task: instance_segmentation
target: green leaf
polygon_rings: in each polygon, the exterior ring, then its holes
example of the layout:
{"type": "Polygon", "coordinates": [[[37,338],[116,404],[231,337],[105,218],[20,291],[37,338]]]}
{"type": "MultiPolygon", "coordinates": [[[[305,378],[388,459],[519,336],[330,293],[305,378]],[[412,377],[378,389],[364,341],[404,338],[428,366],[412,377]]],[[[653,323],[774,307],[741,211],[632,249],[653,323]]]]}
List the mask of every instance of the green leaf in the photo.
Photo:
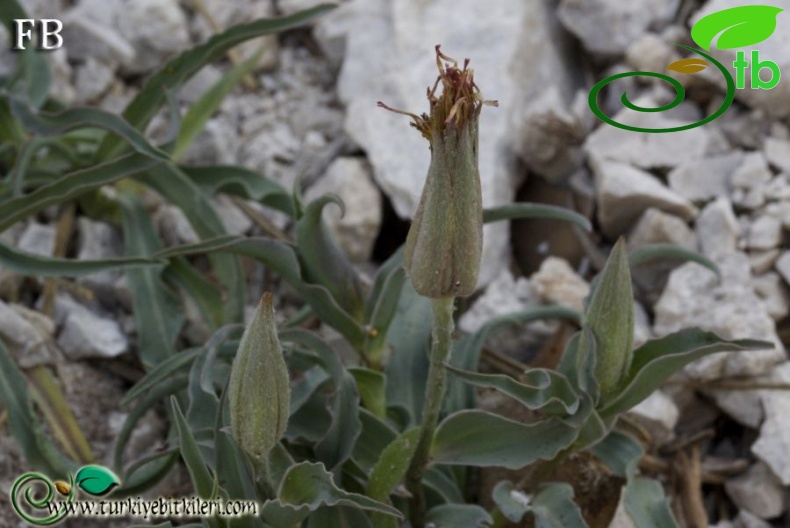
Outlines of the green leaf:
{"type": "Polygon", "coordinates": [[[511,469],[519,469],[539,459],[550,460],[575,440],[578,434],[578,428],[554,418],[530,424],[521,423],[488,412],[477,410],[464,410],[448,416],[438,427],[434,439],[432,450],[432,459],[436,464],[465,465],[484,467],[496,466],[511,469]]]}
{"type": "Polygon", "coordinates": [[[175,147],[172,156],[174,160],[180,160],[188,148],[202,132],[206,123],[218,109],[226,96],[230,94],[243,78],[254,69],[259,62],[262,50],[260,49],[244,62],[235,66],[216,83],[203,94],[189,109],[183,118],[175,147]]]}
{"type": "Polygon", "coordinates": [[[211,474],[201,454],[197,443],[181,410],[175,397],[171,396],[170,401],[171,407],[179,438],[179,448],[183,459],[189,473],[197,495],[203,499],[207,500],[216,496],[217,481],[211,474]]]}
{"type": "MultiPolygon", "coordinates": [[[[233,47],[246,41],[260,36],[280,32],[300,26],[329,11],[336,6],[329,4],[322,4],[311,9],[299,12],[287,17],[260,20],[232,27],[210,38],[207,42],[186,51],[165,65],[147,81],[144,87],[126,109],[123,116],[131,125],[139,130],[143,129],[160,108],[164,100],[166,90],[177,90],[205,65],[218,59],[233,47]]],[[[115,137],[107,137],[99,150],[99,159],[108,160],[117,153],[121,144],[115,137]]]]}
{"type": "Polygon", "coordinates": [[[567,208],[543,204],[529,203],[515,203],[493,208],[485,209],[483,215],[483,219],[485,223],[491,223],[504,220],[523,219],[551,219],[569,222],[574,224],[588,232],[592,232],[592,227],[590,221],[585,217],[567,208]]]}
{"type": "Polygon", "coordinates": [[[427,524],[433,528],[485,528],[492,525],[493,520],[489,514],[480,506],[473,504],[444,504],[433,507],[428,513],[426,517],[427,524]]]}
{"type": "Polygon", "coordinates": [[[345,491],[336,486],[330,473],[326,469],[323,464],[304,461],[291,467],[285,475],[277,494],[277,500],[270,500],[264,504],[262,514],[264,520],[277,528],[294,526],[322,506],[345,506],[384,514],[402,518],[401,514],[397,509],[362,495],[345,491]]]}
{"type": "Polygon", "coordinates": [[[775,345],[769,342],[754,340],[725,340],[713,333],[696,328],[682,330],[661,338],[649,341],[635,351],[632,364],[629,371],[622,381],[617,391],[599,412],[605,419],[627,411],[645,399],[669,377],[691,362],[713,353],[722,352],[772,349],[775,345]]]}
{"type": "Polygon", "coordinates": [[[573,501],[574,489],[567,483],[553,483],[542,486],[534,496],[530,496],[516,489],[510,481],[502,481],[497,484],[492,493],[492,497],[498,508],[507,519],[514,523],[519,523],[527,513],[532,513],[536,518],[536,528],[587,528],[578,505],[573,501]]]}
{"type": "Polygon", "coordinates": [[[716,264],[706,257],[698,253],[673,244],[653,244],[641,248],[631,253],[628,258],[630,267],[633,268],[652,261],[669,259],[695,262],[705,267],[710,270],[718,276],[720,276],[720,272],[716,264]]]}
{"type": "Polygon", "coordinates": [[[776,28],[776,16],[784,10],[778,7],[763,5],[752,5],[729,8],[709,14],[695,23],[691,31],[691,36],[695,43],[705,50],[710,50],[714,39],[719,36],[715,46],[719,49],[729,49],[740,48],[755,45],[769,38],[774,32],[776,28]]]}
{"type": "Polygon", "coordinates": [[[386,378],[383,373],[369,369],[356,367],[348,369],[354,378],[363,403],[367,409],[380,418],[386,418],[386,378]]]}
{"type": "Polygon", "coordinates": [[[624,499],[626,510],[637,526],[641,528],[675,528],[679,526],[672,513],[662,485],[658,481],[645,478],[637,478],[627,489],[624,499]]]}
{"type": "Polygon", "coordinates": [[[393,442],[399,433],[388,423],[374,415],[365,409],[360,409],[360,420],[362,424],[362,429],[359,437],[354,447],[353,458],[354,462],[366,473],[370,473],[378,462],[384,449],[393,442]]]}
{"type": "Polygon", "coordinates": [[[141,133],[118,116],[95,108],[78,108],[66,110],[57,114],[36,113],[17,97],[10,96],[10,107],[13,114],[27,131],[39,136],[61,136],[72,130],[91,127],[109,131],[124,139],[133,147],[136,152],[160,161],[169,161],[169,155],[160,149],[151,145],[141,133]]]}
{"type": "Polygon", "coordinates": [[[397,312],[401,294],[406,280],[405,271],[402,266],[402,248],[382,265],[375,277],[373,288],[365,302],[365,314],[367,325],[366,339],[364,344],[365,356],[372,365],[376,366],[381,364],[387,340],[388,331],[397,312]]]}
{"type": "Polygon", "coordinates": [[[402,481],[417,445],[420,433],[420,428],[413,428],[401,434],[395,439],[382,451],[381,456],[370,474],[368,489],[368,496],[376,500],[389,503],[389,496],[393,489],[402,481]]]}
{"type": "Polygon", "coordinates": [[[126,177],[148,170],[161,162],[139,153],[133,153],[114,160],[70,173],[47,185],[41,187],[26,195],[14,198],[0,203],[0,233],[15,223],[39,212],[51,205],[67,202],[105,185],[108,185],[126,177]]]}
{"type": "Polygon", "coordinates": [[[579,399],[567,378],[562,374],[546,369],[530,369],[525,372],[523,381],[518,381],[508,376],[500,374],[485,374],[466,371],[447,365],[448,370],[456,377],[476,387],[485,388],[492,388],[512,398],[531,410],[537,410],[541,409],[548,414],[557,415],[574,414],[579,406],[579,399]]]}
{"type": "Polygon", "coordinates": [[[102,466],[93,465],[89,465],[81,468],[75,476],[74,481],[81,489],[90,494],[96,496],[106,495],[111,489],[119,485],[120,481],[116,475],[108,469],[102,466]]]}
{"type": "Polygon", "coordinates": [[[78,260],[63,258],[48,257],[23,251],[17,248],[0,243],[0,262],[4,269],[25,275],[43,277],[74,277],[83,276],[100,271],[111,269],[161,268],[164,262],[148,258],[118,258],[95,260],[78,260]]]}
{"type": "Polygon", "coordinates": [[[77,465],[59,452],[52,442],[45,434],[42,426],[34,414],[29,395],[27,384],[23,373],[17,366],[0,339],[0,397],[8,414],[8,425],[11,432],[25,456],[25,460],[33,469],[54,475],[62,475],[76,470],[77,465]]]}
{"type": "MultiPolygon", "coordinates": [[[[140,357],[147,370],[151,370],[162,361],[175,353],[175,342],[185,321],[180,298],[161,280],[161,270],[151,269],[140,269],[127,271],[127,279],[132,295],[133,308],[138,334],[138,348],[140,357]]],[[[123,213],[123,231],[126,255],[149,257],[161,249],[161,243],[149,214],[138,199],[125,198],[121,201],[123,213]]]]}
{"type": "Polygon", "coordinates": [[[358,273],[335,243],[322,219],[323,208],[332,202],[345,210],[342,201],[334,195],[326,195],[308,204],[296,227],[296,235],[298,254],[303,266],[304,277],[308,282],[324,286],[340,306],[353,317],[359,321],[363,320],[364,305],[362,287],[358,273]]]}
{"type": "MultiPolygon", "coordinates": [[[[37,108],[43,105],[48,96],[52,76],[49,63],[46,59],[46,52],[37,51],[36,46],[30,45],[20,52],[20,63],[22,79],[24,83],[25,94],[32,104],[37,108]]],[[[0,5],[0,20],[6,28],[9,35],[15,35],[14,19],[29,19],[24,10],[16,0],[4,0],[0,5]]]]}

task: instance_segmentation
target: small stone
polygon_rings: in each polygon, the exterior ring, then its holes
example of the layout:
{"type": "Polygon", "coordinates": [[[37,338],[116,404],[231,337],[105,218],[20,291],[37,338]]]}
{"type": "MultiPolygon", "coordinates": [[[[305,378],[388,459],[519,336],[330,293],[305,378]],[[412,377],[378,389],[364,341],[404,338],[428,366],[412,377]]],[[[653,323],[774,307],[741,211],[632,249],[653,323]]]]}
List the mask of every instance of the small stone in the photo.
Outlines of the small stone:
{"type": "Polygon", "coordinates": [[[609,161],[601,161],[593,158],[593,168],[595,175],[599,220],[604,231],[610,237],[614,237],[626,231],[643,211],[651,207],[676,215],[685,220],[691,220],[698,211],[689,201],[679,196],[667,188],[653,175],[624,163],[609,161]]]}
{"type": "Polygon", "coordinates": [[[137,53],[134,47],[127,39],[122,36],[115,26],[116,17],[121,20],[123,9],[122,0],[82,0],[77,6],[65,14],[62,21],[64,25],[62,33],[68,57],[73,60],[84,61],[90,58],[105,61],[109,64],[113,65],[133,63],[136,59],[137,53]]]}
{"type": "Polygon", "coordinates": [[[742,152],[735,152],[716,156],[708,157],[703,159],[683,162],[669,173],[668,180],[670,188],[681,196],[692,201],[706,201],[728,195],[731,177],[736,168],[743,162],[744,156],[742,152]]]}
{"type": "Polygon", "coordinates": [[[790,251],[784,251],[776,262],[775,267],[787,284],[790,285],[790,251]]]}
{"type": "Polygon", "coordinates": [[[53,226],[46,225],[31,221],[25,229],[18,242],[18,249],[27,252],[42,256],[52,256],[55,242],[56,230],[53,226]]]}
{"type": "Polygon", "coordinates": [[[727,493],[739,509],[745,510],[763,519],[769,519],[777,517],[784,511],[786,502],[784,489],[778,479],[764,463],[758,462],[750,467],[747,472],[734,478],[729,479],[724,483],[727,493]]]}
{"type": "Polygon", "coordinates": [[[576,273],[566,260],[551,256],[544,260],[539,269],[530,279],[530,285],[533,293],[545,303],[557,304],[569,307],[581,312],[585,309],[583,302],[589,293],[589,283],[576,273]]]}
{"type": "Polygon", "coordinates": [[[106,358],[117,357],[128,350],[128,342],[126,336],[122,333],[118,324],[114,320],[102,317],[94,313],[65,294],[58,294],[55,300],[56,319],[62,321],[62,327],[57,338],[57,343],[66,355],[73,359],[78,359],[94,357],[106,358]]]}
{"type": "Polygon", "coordinates": [[[313,8],[326,2],[322,0],[277,0],[277,7],[280,13],[285,16],[290,15],[305,10],[313,8]]]}
{"type": "Polygon", "coordinates": [[[654,307],[655,313],[654,331],[659,337],[685,328],[696,327],[713,332],[725,339],[761,339],[775,344],[774,349],[744,353],[733,352],[710,355],[688,365],[684,371],[695,379],[708,380],[737,376],[748,376],[766,373],[777,363],[784,359],[784,348],[777,335],[774,321],[754,292],[749,259],[745,254],[737,253],[721,256],[717,263],[721,273],[721,280],[709,270],[695,263],[687,263],[674,270],[661,297],[654,307]]]}
{"type": "Polygon", "coordinates": [[[772,525],[749,512],[745,510],[741,510],[735,519],[732,525],[732,528],[772,528],[772,525]]]}
{"type": "Polygon", "coordinates": [[[773,137],[769,137],[765,139],[764,148],[765,156],[770,164],[770,165],[783,172],[790,172],[790,140],[773,137]]]}
{"type": "Polygon", "coordinates": [[[789,313],[790,301],[790,295],[787,288],[782,279],[777,273],[769,272],[754,278],[754,285],[756,294],[760,297],[766,309],[773,319],[778,321],[784,318],[789,313]]]}
{"type": "Polygon", "coordinates": [[[158,225],[160,233],[167,246],[175,246],[181,244],[190,244],[198,242],[200,238],[181,209],[175,206],[168,204],[163,204],[157,211],[154,218],[158,225]]]}
{"type": "Polygon", "coordinates": [[[76,77],[76,101],[81,104],[93,102],[100,97],[108,90],[114,79],[114,69],[107,64],[99,60],[89,57],[85,63],[77,68],[76,77]]]}
{"type": "Polygon", "coordinates": [[[207,64],[202,68],[186,82],[178,93],[178,97],[180,101],[190,104],[195,103],[221,80],[224,75],[220,68],[212,64],[207,64]]]}
{"type": "Polygon", "coordinates": [[[765,185],[771,180],[772,175],[765,156],[760,152],[753,152],[745,155],[741,164],[732,174],[731,182],[733,203],[746,208],[753,209],[762,206],[765,201],[765,185]]]}
{"type": "Polygon", "coordinates": [[[656,446],[663,446],[674,438],[674,430],[679,418],[679,410],[673,400],[666,395],[660,390],[655,390],[650,396],[628,411],[629,416],[635,419],[648,430],[656,446]]]}
{"type": "MultiPolygon", "coordinates": [[[[759,438],[751,447],[752,452],[767,465],[785,486],[790,485],[790,459],[787,455],[790,444],[790,422],[788,418],[790,414],[790,396],[784,391],[762,391],[762,402],[765,413],[765,419],[760,430],[759,438]]],[[[790,362],[786,362],[774,369],[765,381],[772,382],[786,383],[790,382],[790,362]]]]}
{"type": "Polygon", "coordinates": [[[695,228],[700,248],[703,254],[710,258],[715,258],[736,252],[740,233],[740,227],[732,209],[730,201],[726,197],[721,197],[705,207],[697,219],[695,228]]]}
{"type": "Polygon", "coordinates": [[[9,305],[0,300],[0,336],[10,352],[16,359],[20,367],[27,368],[44,364],[52,364],[56,357],[55,352],[51,347],[51,342],[54,326],[51,320],[43,315],[18,305],[9,305]]]}
{"type": "Polygon", "coordinates": [[[769,215],[762,215],[752,222],[748,234],[748,247],[759,250],[767,250],[775,248],[781,244],[782,228],[780,221],[774,217],[769,215]]]}
{"type": "Polygon", "coordinates": [[[325,174],[306,193],[305,198],[310,201],[326,194],[335,194],[343,201],[345,208],[345,215],[341,216],[341,210],[332,204],[324,208],[324,218],[333,236],[348,258],[354,262],[366,262],[371,254],[382,223],[382,200],[380,192],[373,182],[370,166],[362,158],[342,157],[332,162],[325,174]]]}
{"type": "MultiPolygon", "coordinates": [[[[86,217],[78,217],[79,248],[77,256],[78,260],[95,260],[122,257],[124,253],[120,234],[107,223],[93,221],[86,217]]],[[[84,283],[112,286],[122,274],[122,270],[104,270],[77,279],[84,283]]]]}
{"type": "Polygon", "coordinates": [[[751,252],[749,256],[751,262],[752,270],[755,275],[761,275],[769,271],[774,265],[780,254],[779,249],[770,249],[772,250],[751,252]]]}
{"type": "Polygon", "coordinates": [[[186,17],[177,0],[136,0],[132,2],[124,2],[123,13],[118,20],[118,31],[136,48],[136,60],[123,62],[123,69],[130,73],[145,73],[160,66],[177,52],[189,46],[190,42],[186,17]]]}
{"type": "Polygon", "coordinates": [[[651,28],[659,27],[669,22],[677,10],[679,4],[678,0],[663,1],[659,0],[641,0],[629,2],[619,2],[615,0],[561,0],[557,15],[565,27],[579,38],[587,50],[595,54],[610,56],[624,53],[631,43],[651,28]]]}
{"type": "Polygon", "coordinates": [[[635,301],[634,304],[634,327],[633,348],[636,349],[644,344],[653,337],[652,328],[648,315],[643,306],[639,303],[635,301]]]}
{"type": "Polygon", "coordinates": [[[697,247],[697,241],[695,233],[690,229],[686,222],[673,215],[651,207],[644,212],[630,232],[627,239],[630,250],[635,250],[652,244],[663,243],[671,243],[695,251],[697,247]]]}
{"type": "Polygon", "coordinates": [[[210,199],[214,206],[215,210],[228,234],[235,235],[243,235],[253,227],[253,221],[235,204],[231,198],[224,194],[220,194],[210,199]]]}
{"type": "Polygon", "coordinates": [[[197,166],[206,165],[236,164],[240,138],[235,128],[222,115],[208,121],[203,130],[184,153],[180,161],[184,164],[197,166]]]}
{"type": "Polygon", "coordinates": [[[641,35],[633,41],[626,51],[625,58],[629,66],[635,70],[644,71],[663,71],[669,64],[681,58],[677,50],[678,48],[668,43],[666,39],[654,33],[648,32],[641,35]]]}

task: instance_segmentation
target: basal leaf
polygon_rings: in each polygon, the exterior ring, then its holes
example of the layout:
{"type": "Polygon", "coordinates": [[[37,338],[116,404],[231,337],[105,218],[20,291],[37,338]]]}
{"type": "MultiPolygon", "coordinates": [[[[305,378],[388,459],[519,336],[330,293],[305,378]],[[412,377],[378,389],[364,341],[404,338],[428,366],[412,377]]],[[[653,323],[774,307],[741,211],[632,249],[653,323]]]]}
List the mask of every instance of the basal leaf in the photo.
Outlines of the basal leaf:
{"type": "Polygon", "coordinates": [[[536,517],[536,528],[587,528],[578,505],[573,500],[574,492],[571,485],[564,483],[551,483],[543,486],[533,495],[529,495],[515,488],[510,481],[501,481],[495,487],[491,496],[504,516],[513,523],[519,523],[528,512],[536,517]]]}
{"type": "Polygon", "coordinates": [[[432,450],[432,459],[436,464],[465,465],[484,467],[505,467],[509,469],[519,469],[539,459],[550,460],[575,440],[578,434],[578,428],[555,418],[529,424],[520,423],[488,412],[477,410],[464,410],[449,416],[438,426],[434,439],[432,450]]]}
{"type": "Polygon", "coordinates": [[[356,382],[362,401],[367,409],[377,416],[383,419],[386,418],[386,376],[381,372],[365,368],[357,367],[348,369],[354,378],[356,382]]]}
{"type": "Polygon", "coordinates": [[[631,253],[628,258],[630,268],[658,260],[668,260],[668,259],[694,262],[703,266],[710,270],[718,276],[720,272],[717,265],[712,261],[706,257],[698,253],[674,244],[652,244],[643,247],[631,253]]]}
{"type": "Polygon", "coordinates": [[[211,474],[200,452],[198,445],[192,432],[179,406],[175,397],[171,396],[170,403],[179,438],[179,448],[183,459],[189,473],[197,495],[203,499],[210,499],[216,496],[217,481],[211,474]]]}
{"type": "Polygon", "coordinates": [[[396,486],[400,483],[404,476],[416,448],[419,439],[420,429],[415,427],[399,436],[382,451],[380,458],[370,475],[368,494],[373,499],[389,503],[389,495],[396,486]]]}
{"type": "Polygon", "coordinates": [[[456,528],[460,527],[469,528],[485,528],[492,526],[493,520],[487,511],[475,504],[444,504],[433,507],[428,513],[426,517],[427,525],[433,528],[456,528]]]}
{"type": "Polygon", "coordinates": [[[483,215],[483,219],[485,223],[491,223],[505,220],[522,219],[534,219],[538,218],[551,219],[570,222],[589,232],[593,230],[589,220],[583,216],[567,208],[543,204],[529,203],[514,203],[498,207],[485,209],[483,215]]]}
{"type": "Polygon", "coordinates": [[[111,471],[103,466],[89,465],[81,468],[74,477],[75,484],[80,487],[83,491],[95,496],[100,496],[105,495],[115,487],[119,485],[120,481],[116,475],[111,471]]]}
{"type": "Polygon", "coordinates": [[[710,50],[714,39],[719,36],[715,46],[719,49],[731,49],[752,46],[765,40],[773,34],[776,28],[776,17],[784,9],[773,6],[761,5],[748,5],[726,9],[709,14],[696,22],[691,31],[691,36],[695,43],[705,50],[710,50]]]}
{"type": "Polygon", "coordinates": [[[624,499],[626,511],[639,528],[678,528],[678,524],[672,513],[662,485],[658,481],[645,478],[637,478],[627,487],[624,499]]]}
{"type": "Polygon", "coordinates": [[[601,416],[605,418],[627,411],[645,399],[669,377],[689,363],[712,353],[734,351],[764,350],[774,348],[774,343],[754,340],[725,340],[713,333],[703,331],[698,328],[689,328],[661,338],[649,341],[635,351],[630,369],[615,393],[600,411],[601,416]]]}

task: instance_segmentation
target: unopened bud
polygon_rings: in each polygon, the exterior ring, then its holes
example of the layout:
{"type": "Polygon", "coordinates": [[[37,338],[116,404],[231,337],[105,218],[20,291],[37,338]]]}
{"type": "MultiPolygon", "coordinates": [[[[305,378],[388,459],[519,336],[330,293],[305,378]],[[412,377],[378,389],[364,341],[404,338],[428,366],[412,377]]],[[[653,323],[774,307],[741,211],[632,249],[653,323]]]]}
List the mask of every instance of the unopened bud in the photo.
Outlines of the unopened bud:
{"type": "Polygon", "coordinates": [[[263,296],[250,324],[244,332],[232,368],[228,388],[231,430],[235,440],[244,451],[254,459],[259,459],[268,454],[285,432],[289,416],[290,402],[290,388],[289,377],[275,323],[272,295],[267,292],[263,296]]]}
{"type": "Polygon", "coordinates": [[[481,184],[478,166],[478,120],[483,104],[496,105],[496,101],[484,101],[466,59],[462,69],[458,67],[457,62],[443,54],[437,45],[436,49],[439,77],[433,89],[428,92],[430,115],[424,114],[420,116],[392,109],[379,102],[379,106],[413,117],[413,124],[430,142],[431,160],[421,198],[408,234],[404,250],[404,267],[416,291],[423,296],[434,298],[469,295],[474,291],[479,274],[483,240],[483,217],[481,184]],[[435,95],[440,83],[443,88],[440,96],[435,95]]]}

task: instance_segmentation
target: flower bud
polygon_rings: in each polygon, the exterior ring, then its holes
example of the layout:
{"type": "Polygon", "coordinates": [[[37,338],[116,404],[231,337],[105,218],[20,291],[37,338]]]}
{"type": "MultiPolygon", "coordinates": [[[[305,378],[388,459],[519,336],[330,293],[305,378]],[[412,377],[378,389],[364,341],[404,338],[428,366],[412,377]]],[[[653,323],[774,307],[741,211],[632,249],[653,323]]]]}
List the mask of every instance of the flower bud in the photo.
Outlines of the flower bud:
{"type": "Polygon", "coordinates": [[[433,90],[429,90],[430,115],[419,116],[391,109],[382,103],[378,105],[413,118],[413,124],[430,142],[431,159],[420,201],[408,234],[404,250],[404,267],[416,291],[423,296],[434,298],[470,295],[474,290],[478,279],[482,250],[483,234],[482,195],[478,164],[478,120],[483,104],[497,105],[496,101],[484,101],[466,59],[462,70],[454,60],[444,55],[437,45],[436,50],[439,76],[433,90]],[[441,82],[442,94],[437,96],[436,91],[441,82]],[[443,66],[442,60],[450,62],[443,66]]]}
{"type": "Polygon", "coordinates": [[[289,416],[290,400],[290,386],[289,377],[275,323],[272,295],[266,292],[256,310],[250,324],[244,332],[232,367],[228,388],[231,430],[234,438],[241,448],[253,459],[261,459],[274,447],[285,432],[289,416]]]}
{"type": "Polygon", "coordinates": [[[598,283],[591,296],[585,317],[585,324],[593,333],[596,339],[597,347],[595,375],[602,397],[605,398],[613,393],[629,370],[633,354],[632,346],[634,329],[633,294],[629,265],[624,241],[621,237],[614,247],[600,276],[598,283]]]}

